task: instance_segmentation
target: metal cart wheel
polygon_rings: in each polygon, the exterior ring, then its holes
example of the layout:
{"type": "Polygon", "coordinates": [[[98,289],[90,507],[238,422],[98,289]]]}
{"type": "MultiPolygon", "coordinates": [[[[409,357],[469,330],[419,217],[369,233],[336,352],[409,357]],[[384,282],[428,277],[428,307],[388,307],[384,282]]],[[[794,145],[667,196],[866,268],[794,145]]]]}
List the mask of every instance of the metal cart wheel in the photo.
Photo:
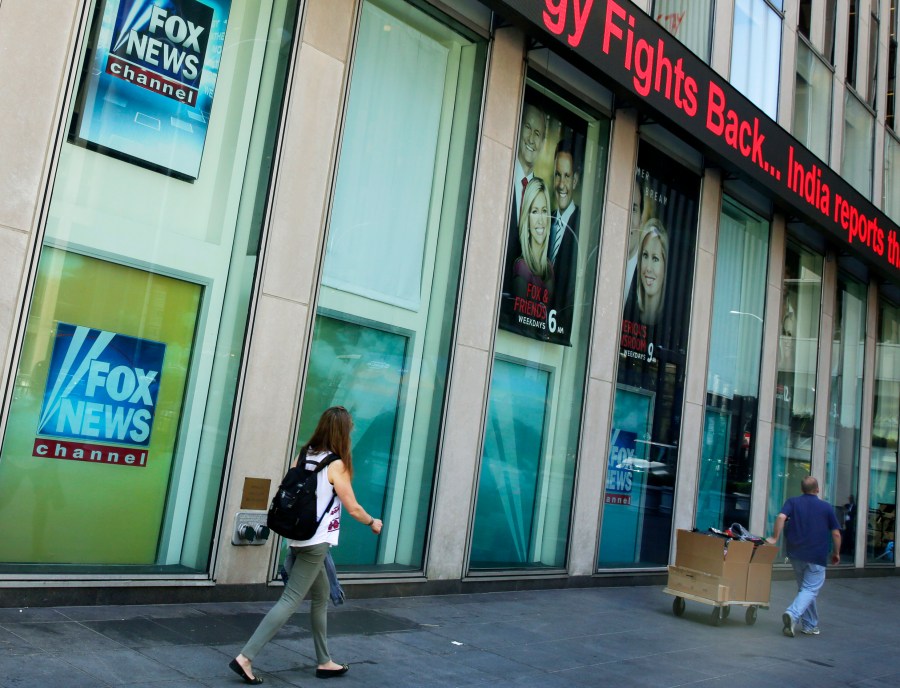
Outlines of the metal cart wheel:
{"type": "Polygon", "coordinates": [[[710,623],[714,626],[720,626],[724,618],[723,609],[722,607],[714,606],[710,618],[710,623]]]}
{"type": "Polygon", "coordinates": [[[680,617],[684,614],[686,605],[684,598],[676,596],[673,601],[672,609],[673,613],[676,617],[680,617]]]}
{"type": "Polygon", "coordinates": [[[729,617],[730,613],[730,605],[723,605],[722,610],[722,617],[723,619],[727,619],[729,617]]]}
{"type": "Polygon", "coordinates": [[[757,607],[752,605],[748,607],[745,617],[747,625],[752,625],[756,623],[757,619],[757,607]]]}

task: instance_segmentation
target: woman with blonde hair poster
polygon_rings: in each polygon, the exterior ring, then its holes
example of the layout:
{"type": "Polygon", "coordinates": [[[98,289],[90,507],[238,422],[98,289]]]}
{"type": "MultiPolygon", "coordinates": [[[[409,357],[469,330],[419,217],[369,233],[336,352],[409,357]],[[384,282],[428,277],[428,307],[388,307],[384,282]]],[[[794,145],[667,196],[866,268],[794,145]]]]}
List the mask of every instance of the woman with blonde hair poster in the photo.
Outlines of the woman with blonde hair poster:
{"type": "Polygon", "coordinates": [[[669,244],[668,233],[660,220],[652,217],[642,225],[640,236],[638,262],[636,271],[637,283],[637,304],[640,321],[647,325],[656,325],[662,315],[664,304],[669,244]]]}
{"type": "Polygon", "coordinates": [[[523,196],[522,209],[519,219],[519,237],[523,253],[513,264],[513,296],[548,303],[553,283],[553,270],[549,258],[549,243],[551,228],[550,194],[543,179],[535,176],[526,186],[523,196]],[[541,295],[536,300],[535,295],[541,295]]]}

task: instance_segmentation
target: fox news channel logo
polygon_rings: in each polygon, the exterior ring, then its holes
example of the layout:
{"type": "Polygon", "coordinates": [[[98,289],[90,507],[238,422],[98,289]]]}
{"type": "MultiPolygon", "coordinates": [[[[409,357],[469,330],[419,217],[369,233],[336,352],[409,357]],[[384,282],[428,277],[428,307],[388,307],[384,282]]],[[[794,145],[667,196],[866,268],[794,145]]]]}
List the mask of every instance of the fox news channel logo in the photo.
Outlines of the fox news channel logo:
{"type": "MultiPolygon", "coordinates": [[[[195,105],[211,32],[214,15],[213,8],[196,0],[120,0],[109,51],[106,71],[116,77],[189,105],[195,105]]],[[[115,10],[111,2],[106,11],[115,10]]]]}
{"type": "Polygon", "coordinates": [[[149,443],[156,408],[166,344],[106,331],[59,322],[57,328],[38,428],[38,435],[122,444],[145,448],[149,443]]]}

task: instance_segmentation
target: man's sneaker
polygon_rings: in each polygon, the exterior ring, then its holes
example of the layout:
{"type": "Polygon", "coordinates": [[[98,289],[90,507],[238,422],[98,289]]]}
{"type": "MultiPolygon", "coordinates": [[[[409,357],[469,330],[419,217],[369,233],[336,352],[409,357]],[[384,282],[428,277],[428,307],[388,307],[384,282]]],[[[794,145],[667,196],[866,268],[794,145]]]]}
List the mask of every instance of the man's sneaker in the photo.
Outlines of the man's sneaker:
{"type": "Polygon", "coordinates": [[[813,627],[811,628],[802,628],[801,631],[803,634],[810,635],[819,635],[821,630],[817,627],[813,627]]]}
{"type": "Polygon", "coordinates": [[[789,613],[785,612],[782,616],[783,628],[783,634],[788,637],[795,637],[796,633],[796,629],[797,623],[789,613]]]}

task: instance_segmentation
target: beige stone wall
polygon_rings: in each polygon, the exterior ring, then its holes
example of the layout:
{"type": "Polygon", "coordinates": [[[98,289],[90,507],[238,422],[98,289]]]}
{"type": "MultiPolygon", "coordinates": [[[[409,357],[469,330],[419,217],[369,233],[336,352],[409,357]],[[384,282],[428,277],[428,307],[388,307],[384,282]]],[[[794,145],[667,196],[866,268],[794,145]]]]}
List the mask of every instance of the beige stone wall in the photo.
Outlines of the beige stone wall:
{"type": "Polygon", "coordinates": [[[5,389],[14,364],[12,347],[26,289],[26,278],[37,241],[37,230],[61,116],[64,106],[65,88],[82,10],[79,0],[4,0],[0,6],[0,156],[0,363],[0,389],[5,389]]]}

